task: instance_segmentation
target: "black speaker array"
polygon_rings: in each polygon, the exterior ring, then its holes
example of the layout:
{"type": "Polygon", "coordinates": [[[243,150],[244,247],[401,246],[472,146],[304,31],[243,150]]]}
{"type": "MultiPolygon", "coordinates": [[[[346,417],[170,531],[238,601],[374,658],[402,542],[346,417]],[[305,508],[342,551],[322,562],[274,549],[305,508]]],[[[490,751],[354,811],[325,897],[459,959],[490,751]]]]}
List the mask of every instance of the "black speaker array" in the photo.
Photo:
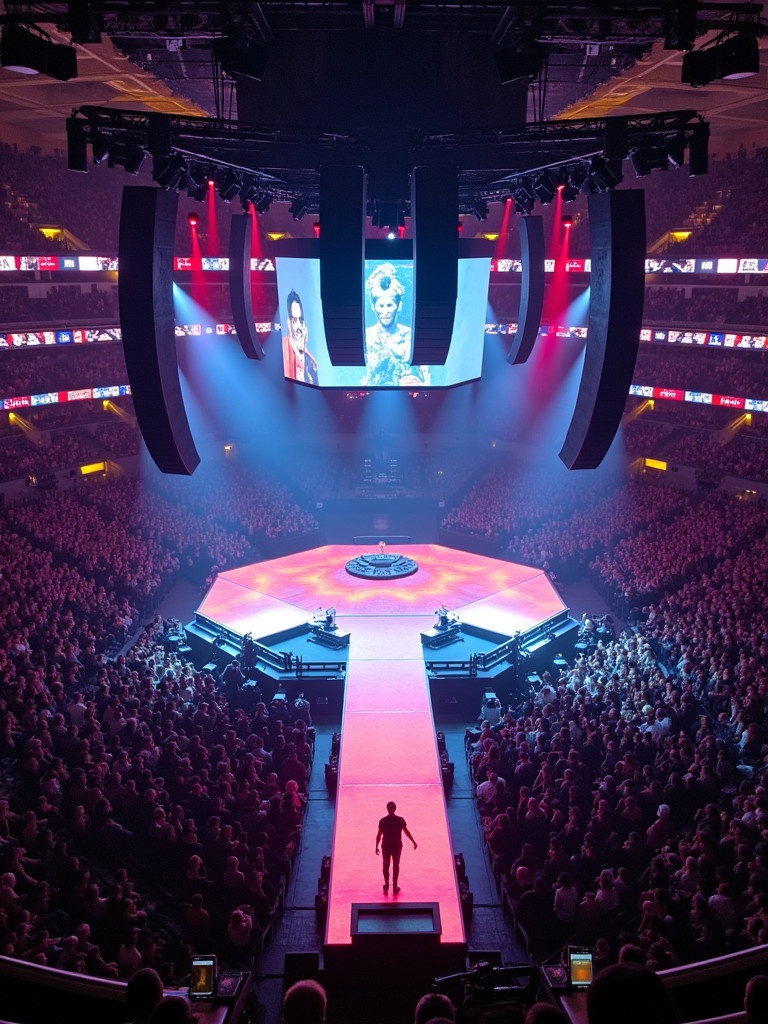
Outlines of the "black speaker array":
{"type": "Polygon", "coordinates": [[[255,331],[252,303],[250,261],[253,230],[253,219],[250,213],[239,214],[231,217],[229,256],[229,282],[233,319],[239,342],[246,357],[250,359],[263,359],[264,351],[255,331]]]}
{"type": "Polygon", "coordinates": [[[458,183],[456,166],[421,166],[413,169],[411,180],[411,213],[413,230],[414,282],[414,322],[412,363],[444,366],[450,345],[456,306],[458,271],[458,183]]]}
{"type": "Polygon", "coordinates": [[[118,298],[124,353],[138,424],[150,454],[160,471],[191,476],[200,461],[188,423],[179,381],[174,325],[173,282],[173,256],[178,197],[177,193],[150,187],[124,186],[120,218],[118,298]]]}
{"type": "Polygon", "coordinates": [[[569,469],[586,469],[598,467],[608,451],[620,424],[637,358],[643,310],[646,239],[644,192],[640,190],[620,190],[589,196],[589,213],[591,248],[591,286],[589,319],[585,359],[575,411],[559,457],[569,469]]]}
{"type": "Polygon", "coordinates": [[[366,189],[364,168],[360,166],[326,165],[320,169],[320,283],[325,331],[331,363],[340,366],[364,366],[364,320],[362,279],[365,255],[366,189]]]}
{"type": "Polygon", "coordinates": [[[545,275],[544,268],[545,248],[543,222],[543,218],[527,216],[520,219],[519,229],[522,267],[521,298],[517,330],[507,357],[509,363],[516,365],[525,363],[531,354],[539,331],[543,306],[545,275]]]}

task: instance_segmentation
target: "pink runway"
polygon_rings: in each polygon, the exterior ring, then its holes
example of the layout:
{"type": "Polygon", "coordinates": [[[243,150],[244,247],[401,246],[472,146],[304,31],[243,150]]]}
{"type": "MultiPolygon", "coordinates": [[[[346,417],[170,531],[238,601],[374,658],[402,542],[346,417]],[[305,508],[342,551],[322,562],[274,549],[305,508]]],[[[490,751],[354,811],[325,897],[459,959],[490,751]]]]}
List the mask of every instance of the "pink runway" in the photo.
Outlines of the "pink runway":
{"type": "Polygon", "coordinates": [[[346,573],[345,562],[362,553],[358,546],[328,546],[220,574],[198,611],[219,624],[260,639],[308,621],[318,606],[335,606],[338,626],[351,633],[342,725],[342,736],[325,952],[350,946],[352,904],[439,902],[442,945],[465,949],[466,943],[420,633],[434,626],[436,609],[444,604],[464,621],[509,635],[529,629],[563,610],[563,604],[542,571],[435,545],[407,545],[397,550],[419,562],[419,572],[400,580],[363,580],[346,573]],[[415,852],[405,839],[398,897],[383,895],[381,861],[374,853],[375,830],[389,800],[394,800],[419,846],[415,852]]]}

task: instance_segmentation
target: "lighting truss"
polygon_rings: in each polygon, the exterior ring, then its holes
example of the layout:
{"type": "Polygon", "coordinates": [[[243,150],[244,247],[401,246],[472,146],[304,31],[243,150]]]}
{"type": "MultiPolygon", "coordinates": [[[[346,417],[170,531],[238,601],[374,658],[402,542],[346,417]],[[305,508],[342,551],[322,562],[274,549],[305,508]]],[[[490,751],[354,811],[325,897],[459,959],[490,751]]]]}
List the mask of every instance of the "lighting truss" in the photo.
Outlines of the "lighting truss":
{"type": "MultiPolygon", "coordinates": [[[[530,196],[546,201],[554,183],[568,184],[567,171],[593,163],[592,176],[599,189],[614,186],[604,183],[622,178],[615,168],[633,152],[665,149],[673,151],[678,167],[686,150],[707,148],[710,125],[693,109],[625,117],[589,118],[532,123],[508,128],[409,137],[411,167],[452,164],[458,167],[458,213],[477,214],[483,203],[501,200],[514,193],[523,179],[531,179],[530,196]],[[600,160],[612,161],[612,175],[602,174],[600,160]]],[[[379,158],[364,133],[337,133],[271,129],[260,125],[220,119],[181,117],[86,106],[74,110],[67,122],[68,137],[101,153],[125,137],[151,151],[151,135],[156,136],[159,117],[170,139],[170,154],[184,161],[190,176],[198,181],[198,168],[218,169],[222,175],[229,169],[247,184],[257,177],[261,198],[300,204],[305,213],[318,214],[320,193],[320,167],[327,162],[346,162],[371,168],[379,158]]],[[[408,197],[402,197],[403,210],[408,213],[408,197]]]]}

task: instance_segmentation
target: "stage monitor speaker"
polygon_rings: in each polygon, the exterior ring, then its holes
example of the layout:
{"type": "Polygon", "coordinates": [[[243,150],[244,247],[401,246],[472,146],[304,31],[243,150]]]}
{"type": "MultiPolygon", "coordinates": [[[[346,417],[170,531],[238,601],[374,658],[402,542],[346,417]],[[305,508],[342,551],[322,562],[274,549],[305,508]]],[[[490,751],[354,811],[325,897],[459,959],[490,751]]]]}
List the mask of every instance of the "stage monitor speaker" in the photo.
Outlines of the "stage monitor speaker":
{"type": "Polygon", "coordinates": [[[632,379],[638,352],[643,309],[646,239],[644,191],[627,189],[589,196],[589,213],[591,248],[591,296],[585,360],[575,411],[559,457],[569,469],[586,469],[598,467],[608,451],[619,427],[632,379]]]}
{"type": "Polygon", "coordinates": [[[118,295],[121,331],[126,364],[138,424],[150,454],[160,470],[165,473],[191,475],[200,461],[188,423],[179,381],[174,322],[173,286],[173,255],[178,196],[175,192],[144,186],[124,186],[120,218],[118,295]]]}
{"type": "Polygon", "coordinates": [[[507,357],[508,362],[515,365],[525,363],[531,354],[539,331],[543,306],[545,277],[544,267],[545,249],[543,221],[541,217],[526,216],[520,219],[519,230],[521,247],[522,275],[521,298],[517,330],[507,357]]]}
{"type": "Polygon", "coordinates": [[[411,363],[419,365],[444,365],[448,354],[455,316],[458,274],[458,182],[456,166],[422,166],[413,168],[411,179],[411,212],[413,236],[414,276],[414,325],[411,363]]]}
{"type": "Polygon", "coordinates": [[[229,255],[229,280],[230,294],[234,324],[241,347],[247,358],[261,360],[264,356],[264,351],[256,333],[252,305],[250,264],[253,230],[253,217],[249,212],[241,215],[233,215],[231,219],[229,255]]]}
{"type": "Polygon", "coordinates": [[[361,366],[365,365],[364,338],[363,281],[365,252],[366,202],[366,185],[365,172],[363,166],[324,165],[320,171],[320,284],[326,340],[331,363],[336,366],[361,366]]]}

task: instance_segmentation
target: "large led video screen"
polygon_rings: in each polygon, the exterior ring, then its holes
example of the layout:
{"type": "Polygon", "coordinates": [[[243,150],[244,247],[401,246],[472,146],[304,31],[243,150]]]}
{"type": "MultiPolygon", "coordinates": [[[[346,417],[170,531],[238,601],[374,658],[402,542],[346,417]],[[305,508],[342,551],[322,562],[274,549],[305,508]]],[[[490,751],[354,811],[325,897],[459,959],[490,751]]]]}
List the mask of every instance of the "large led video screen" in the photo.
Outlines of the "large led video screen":
{"type": "Polygon", "coordinates": [[[365,320],[365,366],[332,366],[325,335],[320,286],[320,259],[277,256],[276,263],[284,374],[286,378],[322,388],[444,388],[479,379],[481,375],[490,268],[490,257],[472,257],[459,260],[456,310],[448,355],[444,365],[419,365],[412,363],[413,335],[413,261],[409,259],[367,259],[364,264],[363,297],[365,320]]]}

